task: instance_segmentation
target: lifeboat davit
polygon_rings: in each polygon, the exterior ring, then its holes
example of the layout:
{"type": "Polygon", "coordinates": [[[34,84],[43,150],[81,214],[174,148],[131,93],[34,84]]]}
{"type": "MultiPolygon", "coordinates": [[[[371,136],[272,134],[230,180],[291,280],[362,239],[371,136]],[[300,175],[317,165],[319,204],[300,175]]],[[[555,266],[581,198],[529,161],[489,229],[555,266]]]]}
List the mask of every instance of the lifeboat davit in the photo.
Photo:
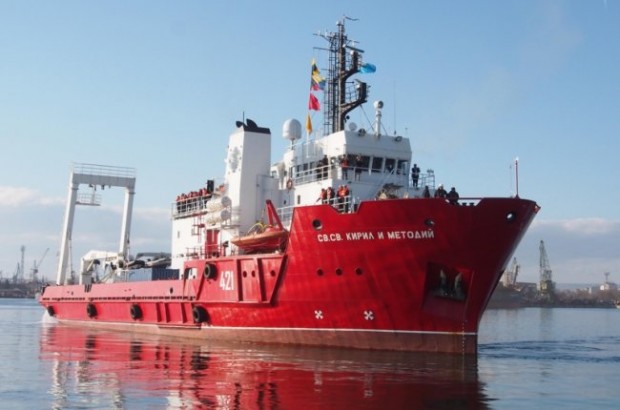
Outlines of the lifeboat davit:
{"type": "Polygon", "coordinates": [[[288,239],[289,233],[283,226],[271,201],[267,199],[266,205],[269,221],[268,225],[260,222],[252,226],[246,235],[237,237],[231,240],[232,243],[247,253],[268,252],[272,252],[284,249],[288,239]]]}

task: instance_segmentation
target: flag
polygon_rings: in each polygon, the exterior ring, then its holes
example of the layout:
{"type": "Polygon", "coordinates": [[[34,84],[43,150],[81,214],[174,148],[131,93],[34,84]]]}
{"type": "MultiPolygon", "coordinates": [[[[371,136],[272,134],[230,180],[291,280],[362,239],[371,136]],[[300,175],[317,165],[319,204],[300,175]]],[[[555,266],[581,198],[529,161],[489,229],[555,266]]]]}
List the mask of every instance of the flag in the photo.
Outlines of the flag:
{"type": "Polygon", "coordinates": [[[320,104],[316,96],[315,96],[311,93],[310,92],[309,100],[309,104],[308,106],[309,110],[319,111],[320,109],[320,104]]]}
{"type": "Polygon", "coordinates": [[[306,129],[309,135],[310,134],[311,134],[313,130],[312,126],[311,117],[310,119],[310,114],[307,115],[306,124],[306,129]]]}
{"type": "Polygon", "coordinates": [[[372,64],[366,63],[364,64],[362,64],[359,70],[359,72],[364,73],[372,73],[376,72],[376,66],[372,64]]]}
{"type": "Polygon", "coordinates": [[[325,79],[322,77],[318,68],[316,65],[316,62],[313,58],[312,62],[311,77],[311,89],[316,91],[320,90],[324,90],[325,84],[325,79]]]}

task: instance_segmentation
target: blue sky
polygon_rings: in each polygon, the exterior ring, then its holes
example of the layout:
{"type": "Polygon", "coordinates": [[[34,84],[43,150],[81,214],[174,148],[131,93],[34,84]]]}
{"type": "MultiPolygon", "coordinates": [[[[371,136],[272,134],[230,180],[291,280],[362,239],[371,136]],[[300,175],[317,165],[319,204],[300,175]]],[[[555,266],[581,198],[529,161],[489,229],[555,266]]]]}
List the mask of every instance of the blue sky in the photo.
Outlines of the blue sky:
{"type": "MultiPolygon", "coordinates": [[[[20,258],[20,246],[26,246],[26,277],[47,248],[51,249],[40,267],[43,274],[54,279],[71,163],[76,162],[135,167],[138,177],[132,233],[134,250],[168,250],[170,242],[170,205],[177,194],[201,187],[208,178],[222,178],[227,139],[237,119],[250,118],[272,130],[274,161],[287,145],[280,136],[282,124],[287,118],[303,119],[307,112],[310,60],[316,56],[320,68],[325,67],[324,41],[314,33],[335,30],[335,23],[345,14],[360,20],[346,23],[348,34],[366,51],[365,60],[378,66],[370,78],[370,100],[384,100],[383,122],[389,134],[396,132],[411,138],[415,161],[424,169],[433,168],[441,183],[456,187],[462,196],[507,196],[515,193],[513,160],[519,157],[519,195],[536,200],[543,207],[515,255],[522,266],[521,281],[538,280],[538,244],[544,239],[555,281],[562,283],[602,283],[604,272],[611,272],[610,279],[620,283],[620,188],[616,179],[620,129],[620,1],[507,0],[503,1],[411,1],[388,5],[375,1],[316,1],[294,5],[289,1],[108,1],[104,2],[0,0],[0,268],[5,278],[13,275],[20,258]]],[[[80,255],[90,249],[117,249],[123,191],[104,191],[102,208],[78,208],[74,233],[73,258],[76,270],[80,255]]],[[[364,124],[364,113],[353,113],[354,121],[364,124]]]]}

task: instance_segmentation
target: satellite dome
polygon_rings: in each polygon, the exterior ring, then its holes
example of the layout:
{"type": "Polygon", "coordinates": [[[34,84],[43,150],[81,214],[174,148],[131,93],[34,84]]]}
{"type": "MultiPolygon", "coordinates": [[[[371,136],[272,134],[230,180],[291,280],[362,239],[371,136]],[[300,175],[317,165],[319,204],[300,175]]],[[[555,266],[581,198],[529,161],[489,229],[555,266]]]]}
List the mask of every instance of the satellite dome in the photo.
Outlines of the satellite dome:
{"type": "Polygon", "coordinates": [[[293,141],[301,138],[302,134],[302,129],[301,124],[298,120],[294,119],[289,119],[284,122],[283,127],[283,138],[293,141]]]}

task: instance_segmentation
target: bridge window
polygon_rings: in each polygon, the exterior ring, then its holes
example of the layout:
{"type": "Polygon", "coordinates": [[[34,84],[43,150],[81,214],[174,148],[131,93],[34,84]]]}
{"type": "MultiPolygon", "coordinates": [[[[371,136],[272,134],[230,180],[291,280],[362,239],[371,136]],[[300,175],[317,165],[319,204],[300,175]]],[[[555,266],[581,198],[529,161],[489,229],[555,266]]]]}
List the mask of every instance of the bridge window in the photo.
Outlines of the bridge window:
{"type": "Polygon", "coordinates": [[[382,168],[383,160],[383,158],[377,157],[373,157],[372,162],[372,172],[381,172],[382,168]]]}

